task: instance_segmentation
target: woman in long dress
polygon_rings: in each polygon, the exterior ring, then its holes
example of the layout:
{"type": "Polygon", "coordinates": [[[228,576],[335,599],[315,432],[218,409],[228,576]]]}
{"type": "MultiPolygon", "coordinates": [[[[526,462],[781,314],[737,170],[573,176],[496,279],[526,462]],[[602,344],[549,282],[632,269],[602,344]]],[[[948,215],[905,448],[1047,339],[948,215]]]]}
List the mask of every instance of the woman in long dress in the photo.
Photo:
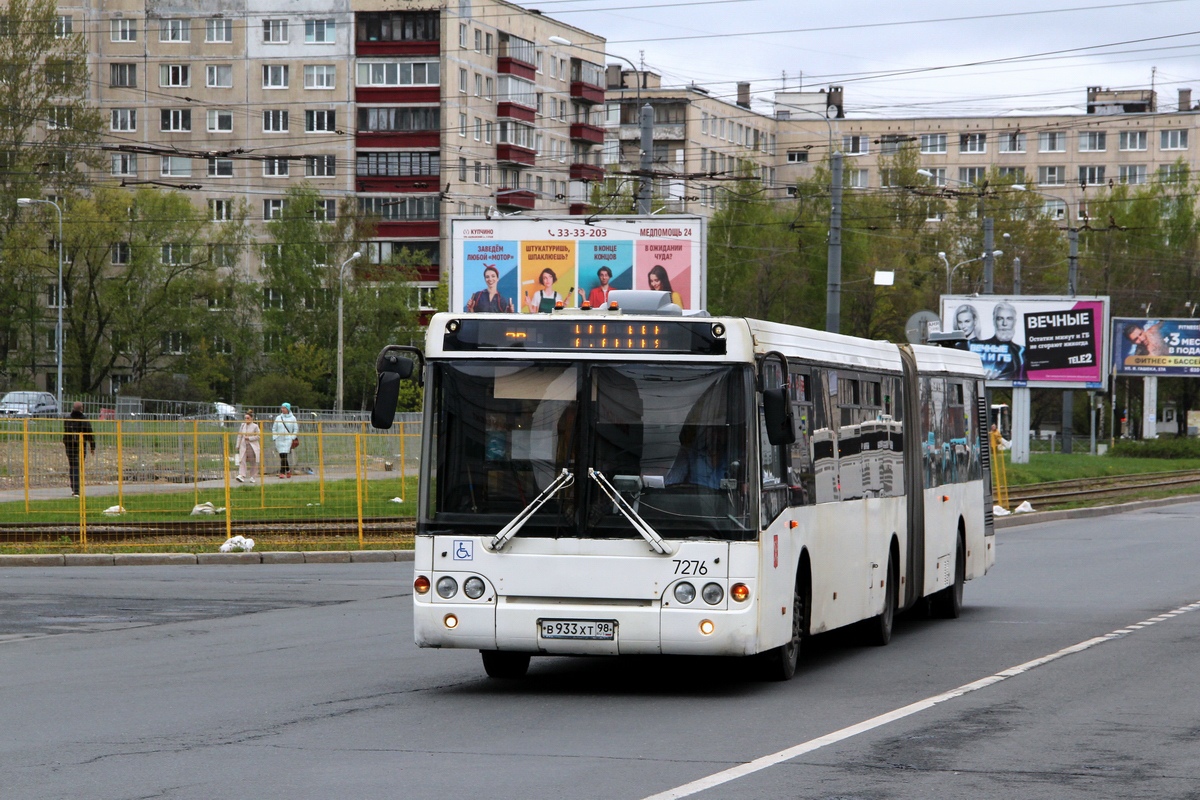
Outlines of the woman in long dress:
{"type": "Polygon", "coordinates": [[[255,476],[261,463],[260,442],[260,428],[255,420],[253,411],[247,410],[244,416],[244,420],[239,429],[236,448],[239,458],[237,478],[238,482],[245,482],[248,476],[251,483],[255,482],[255,476]]]}
{"type": "Polygon", "coordinates": [[[292,474],[288,456],[293,448],[293,444],[297,439],[299,428],[298,422],[291,410],[290,403],[281,403],[280,414],[275,417],[272,427],[274,447],[280,458],[279,478],[290,478],[292,474]]]}

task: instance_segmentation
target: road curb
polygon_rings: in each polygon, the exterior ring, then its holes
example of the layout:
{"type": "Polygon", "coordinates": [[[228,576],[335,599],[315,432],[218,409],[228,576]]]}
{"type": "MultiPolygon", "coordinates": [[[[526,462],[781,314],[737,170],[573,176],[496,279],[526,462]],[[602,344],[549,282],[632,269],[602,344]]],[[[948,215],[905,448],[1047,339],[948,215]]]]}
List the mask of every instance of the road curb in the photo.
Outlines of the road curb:
{"type": "Polygon", "coordinates": [[[1179,504],[1200,502],[1200,495],[1185,495],[1151,500],[1135,501],[1113,505],[1015,514],[994,518],[994,526],[998,529],[1062,520],[1091,518],[1179,504]]]}

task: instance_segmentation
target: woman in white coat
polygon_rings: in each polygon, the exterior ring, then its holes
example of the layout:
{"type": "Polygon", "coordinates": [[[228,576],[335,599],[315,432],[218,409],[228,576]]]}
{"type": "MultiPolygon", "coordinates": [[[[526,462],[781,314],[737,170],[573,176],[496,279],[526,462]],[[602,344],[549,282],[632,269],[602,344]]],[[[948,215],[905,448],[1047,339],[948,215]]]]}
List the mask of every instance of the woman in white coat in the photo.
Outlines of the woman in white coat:
{"type": "Polygon", "coordinates": [[[299,431],[298,421],[291,411],[290,403],[281,403],[280,414],[275,417],[272,427],[274,447],[280,458],[279,478],[291,478],[291,469],[288,458],[299,431]]]}
{"type": "Polygon", "coordinates": [[[244,482],[248,478],[253,483],[261,461],[260,446],[260,429],[254,418],[253,411],[247,410],[244,415],[244,420],[239,429],[236,449],[238,456],[238,473],[236,477],[238,482],[244,482]]]}

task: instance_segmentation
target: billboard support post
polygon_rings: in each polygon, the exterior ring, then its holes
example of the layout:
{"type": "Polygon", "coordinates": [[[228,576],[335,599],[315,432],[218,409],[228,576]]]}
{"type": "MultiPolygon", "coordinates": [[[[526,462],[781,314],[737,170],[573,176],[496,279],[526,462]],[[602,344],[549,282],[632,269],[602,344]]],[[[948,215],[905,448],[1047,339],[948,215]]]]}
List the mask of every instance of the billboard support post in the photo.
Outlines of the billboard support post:
{"type": "MultiPolygon", "coordinates": [[[[1063,392],[1062,399],[1062,430],[1063,454],[1073,454],[1073,392],[1068,389],[1063,392]]],[[[1078,230],[1073,228],[1068,231],[1069,252],[1068,265],[1069,263],[1067,293],[1070,298],[1076,296],[1078,261],[1078,230]]]]}
{"type": "Polygon", "coordinates": [[[1146,375],[1143,380],[1143,402],[1142,425],[1142,439],[1157,439],[1157,376],[1146,375]]]}
{"type": "Polygon", "coordinates": [[[1030,455],[1030,389],[1026,386],[1022,387],[1014,386],[1012,390],[1012,429],[1010,455],[1012,464],[1028,464],[1030,455]]]}

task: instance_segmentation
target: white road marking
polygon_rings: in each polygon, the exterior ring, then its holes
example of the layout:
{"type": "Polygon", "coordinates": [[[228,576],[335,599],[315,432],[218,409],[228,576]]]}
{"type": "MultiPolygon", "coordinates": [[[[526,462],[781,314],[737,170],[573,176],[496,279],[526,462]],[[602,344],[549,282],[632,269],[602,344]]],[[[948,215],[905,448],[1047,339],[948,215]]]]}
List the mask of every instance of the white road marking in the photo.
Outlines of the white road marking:
{"type": "Polygon", "coordinates": [[[1200,609],[1199,601],[1133,625],[1082,642],[940,694],[922,700],[842,729],[777,752],[648,797],[643,800],[676,800],[700,793],[825,747],[854,737],[931,708],[937,705],[993,685],[1068,656],[1123,637],[1162,621],[1200,609]]]}

